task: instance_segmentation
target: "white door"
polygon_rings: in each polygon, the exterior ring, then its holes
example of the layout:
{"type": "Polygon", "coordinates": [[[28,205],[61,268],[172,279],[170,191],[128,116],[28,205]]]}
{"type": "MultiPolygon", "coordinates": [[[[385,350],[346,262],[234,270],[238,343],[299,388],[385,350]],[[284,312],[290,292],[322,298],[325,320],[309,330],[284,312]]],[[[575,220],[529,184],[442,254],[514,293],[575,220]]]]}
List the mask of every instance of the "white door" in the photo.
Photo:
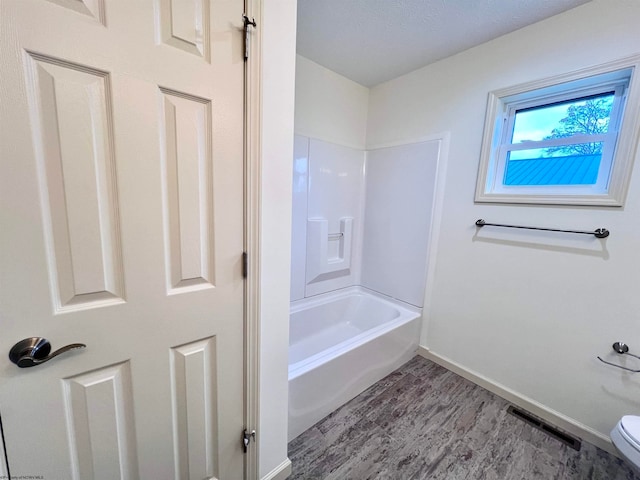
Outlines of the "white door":
{"type": "Polygon", "coordinates": [[[89,479],[240,479],[243,475],[243,455],[240,441],[243,418],[243,103],[242,0],[0,0],[0,413],[11,476],[40,476],[46,480],[89,479]],[[19,368],[7,358],[13,343],[30,336],[45,337],[55,349],[77,342],[87,345],[30,368],[19,368]]]}

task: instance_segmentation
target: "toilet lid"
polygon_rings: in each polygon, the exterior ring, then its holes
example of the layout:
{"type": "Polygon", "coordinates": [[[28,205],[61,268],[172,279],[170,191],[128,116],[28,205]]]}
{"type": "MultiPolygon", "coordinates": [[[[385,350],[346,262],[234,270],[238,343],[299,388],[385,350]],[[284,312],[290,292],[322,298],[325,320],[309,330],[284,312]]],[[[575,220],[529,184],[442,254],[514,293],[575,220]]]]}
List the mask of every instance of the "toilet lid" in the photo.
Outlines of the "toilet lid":
{"type": "Polygon", "coordinates": [[[623,416],[620,422],[624,430],[633,441],[640,445],[640,416],[623,416]]]}

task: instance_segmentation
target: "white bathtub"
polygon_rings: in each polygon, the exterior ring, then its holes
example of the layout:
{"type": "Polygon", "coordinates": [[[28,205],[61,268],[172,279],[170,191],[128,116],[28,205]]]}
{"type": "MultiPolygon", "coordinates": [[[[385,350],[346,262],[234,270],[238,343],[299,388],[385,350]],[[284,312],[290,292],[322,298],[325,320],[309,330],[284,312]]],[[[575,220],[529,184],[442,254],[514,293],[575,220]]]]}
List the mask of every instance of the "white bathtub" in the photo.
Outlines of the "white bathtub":
{"type": "Polygon", "coordinates": [[[420,325],[420,309],[378,294],[362,287],[350,287],[336,291],[293,302],[290,311],[289,384],[289,441],[413,357],[417,349],[420,325]]]}

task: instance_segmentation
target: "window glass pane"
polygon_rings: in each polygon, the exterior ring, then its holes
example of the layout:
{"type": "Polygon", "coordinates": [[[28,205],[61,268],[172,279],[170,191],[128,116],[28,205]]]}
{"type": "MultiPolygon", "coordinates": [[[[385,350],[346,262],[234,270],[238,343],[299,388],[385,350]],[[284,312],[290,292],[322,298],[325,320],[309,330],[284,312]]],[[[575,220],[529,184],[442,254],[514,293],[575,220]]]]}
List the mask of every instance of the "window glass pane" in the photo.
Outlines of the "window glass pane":
{"type": "Polygon", "coordinates": [[[512,134],[511,143],[518,143],[526,141],[537,141],[568,137],[578,134],[599,134],[607,132],[614,99],[614,92],[576,99],[569,101],[520,110],[516,111],[514,127],[512,134]]]}
{"type": "Polygon", "coordinates": [[[602,142],[595,143],[569,145],[561,147],[568,149],[564,153],[559,151],[549,152],[550,148],[513,151],[508,153],[503,182],[504,186],[533,186],[556,185],[591,185],[596,184],[602,155],[602,142]],[[568,150],[573,147],[573,151],[568,150]]]}

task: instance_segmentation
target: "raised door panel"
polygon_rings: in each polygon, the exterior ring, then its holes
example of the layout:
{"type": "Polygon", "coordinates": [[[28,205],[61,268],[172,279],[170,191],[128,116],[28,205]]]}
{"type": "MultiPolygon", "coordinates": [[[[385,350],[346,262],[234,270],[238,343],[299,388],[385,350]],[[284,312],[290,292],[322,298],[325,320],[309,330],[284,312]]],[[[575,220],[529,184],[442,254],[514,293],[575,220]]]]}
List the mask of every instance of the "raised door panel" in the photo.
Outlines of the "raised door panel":
{"type": "Polygon", "coordinates": [[[88,16],[93,18],[105,26],[106,24],[105,5],[103,0],[47,0],[49,1],[74,11],[88,16]]]}
{"type": "Polygon", "coordinates": [[[208,20],[210,4],[209,0],[160,0],[158,10],[158,20],[157,24],[159,41],[194,55],[199,56],[208,61],[210,60],[210,49],[209,45],[210,29],[208,20]]]}
{"type": "Polygon", "coordinates": [[[219,471],[218,438],[218,414],[217,401],[218,387],[217,382],[216,337],[206,339],[171,349],[171,370],[174,440],[174,450],[176,470],[176,479],[191,479],[196,480],[217,478],[219,471]]]}
{"type": "Polygon", "coordinates": [[[110,480],[114,479],[131,480],[138,478],[138,473],[133,412],[131,377],[129,362],[119,364],[69,378],[63,381],[73,477],[74,480],[110,480]]]}
{"type": "Polygon", "coordinates": [[[117,200],[111,105],[111,91],[108,73],[53,58],[31,53],[27,60],[30,106],[39,178],[39,186],[48,260],[51,293],[55,312],[60,313],[124,302],[124,287],[117,200]]]}
{"type": "Polygon", "coordinates": [[[212,163],[211,132],[211,101],[166,89],[161,89],[161,103],[163,123],[161,145],[163,187],[164,227],[167,286],[168,293],[177,293],[213,287],[214,283],[214,253],[212,163]]]}

